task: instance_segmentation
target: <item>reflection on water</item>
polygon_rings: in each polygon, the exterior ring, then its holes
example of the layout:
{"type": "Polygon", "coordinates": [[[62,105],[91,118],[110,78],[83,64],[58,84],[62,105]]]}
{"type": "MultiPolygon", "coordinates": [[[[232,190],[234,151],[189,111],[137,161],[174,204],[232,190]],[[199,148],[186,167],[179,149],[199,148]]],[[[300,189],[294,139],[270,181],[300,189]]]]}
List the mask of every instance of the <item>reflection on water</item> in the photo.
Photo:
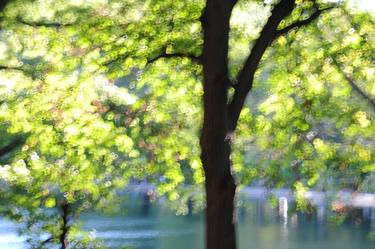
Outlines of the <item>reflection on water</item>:
{"type": "Polygon", "coordinates": [[[0,219],[0,248],[3,249],[12,249],[21,248],[24,238],[20,237],[17,232],[17,227],[15,224],[3,219],[0,219]]]}
{"type": "MultiPolygon", "coordinates": [[[[238,213],[238,225],[239,249],[354,249],[375,249],[375,241],[370,241],[366,238],[370,229],[370,225],[366,223],[358,225],[352,224],[345,224],[339,227],[328,224],[324,216],[324,210],[318,210],[317,214],[313,217],[301,214],[294,214],[287,217],[280,217],[279,212],[263,202],[252,202],[247,205],[246,211],[243,207],[238,213]]],[[[103,239],[108,246],[114,248],[122,246],[128,246],[139,249],[200,249],[204,247],[203,236],[203,215],[195,215],[187,217],[176,216],[161,204],[153,204],[147,212],[143,212],[142,206],[128,207],[127,215],[109,216],[98,215],[93,213],[84,214],[81,218],[84,223],[84,228],[99,238],[103,239]]],[[[17,237],[17,227],[13,223],[0,219],[0,249],[18,249],[23,248],[23,238],[17,237]]]]}

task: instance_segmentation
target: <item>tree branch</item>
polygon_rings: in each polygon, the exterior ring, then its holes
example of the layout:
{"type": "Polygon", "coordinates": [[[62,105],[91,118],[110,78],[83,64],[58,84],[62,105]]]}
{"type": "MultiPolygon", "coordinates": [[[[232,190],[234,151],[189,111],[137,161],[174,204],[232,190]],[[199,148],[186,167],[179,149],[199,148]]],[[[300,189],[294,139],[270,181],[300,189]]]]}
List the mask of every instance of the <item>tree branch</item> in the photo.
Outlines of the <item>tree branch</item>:
{"type": "MultiPolygon", "coordinates": [[[[165,58],[188,58],[192,61],[200,64],[201,62],[201,56],[196,56],[192,54],[186,53],[177,52],[175,53],[167,53],[166,51],[166,47],[164,47],[161,53],[155,57],[147,60],[146,65],[147,65],[151,64],[160,59],[165,58]]],[[[117,57],[102,64],[105,66],[109,66],[114,63],[122,59],[124,59],[129,55],[125,54],[122,54],[117,57]]]]}
{"type": "Polygon", "coordinates": [[[1,148],[0,149],[0,157],[1,157],[9,153],[18,147],[24,144],[25,140],[21,138],[17,138],[15,139],[5,146],[1,148]]]}
{"type": "Polygon", "coordinates": [[[284,28],[279,30],[277,28],[281,21],[291,13],[295,6],[295,1],[289,0],[281,0],[274,8],[271,15],[268,20],[255,44],[242,69],[235,80],[236,84],[233,85],[235,92],[232,100],[229,105],[229,109],[231,117],[232,129],[234,130],[237,124],[239,116],[248,93],[252,88],[256,70],[265,51],[276,38],[292,30],[309,24],[315,20],[324,12],[337,6],[332,6],[322,9],[318,9],[307,19],[295,22],[284,28]]]}
{"type": "Polygon", "coordinates": [[[356,92],[369,103],[371,107],[375,110],[375,100],[374,100],[363,91],[354,81],[352,77],[345,73],[342,69],[340,65],[335,58],[331,57],[333,63],[349,84],[354,91],[356,92]]]}
{"type": "Polygon", "coordinates": [[[53,237],[49,237],[48,239],[42,241],[40,244],[43,245],[50,243],[53,239],[53,237]]]}
{"type": "Polygon", "coordinates": [[[359,88],[351,77],[345,74],[344,75],[345,79],[346,79],[352,88],[360,95],[371,105],[374,110],[375,108],[375,101],[371,98],[360,88],[359,88]]]}
{"type": "Polygon", "coordinates": [[[241,111],[248,93],[251,89],[253,84],[254,76],[263,55],[266,50],[275,38],[275,35],[277,31],[277,28],[281,21],[291,13],[295,7],[295,0],[281,0],[274,8],[271,13],[271,15],[262,30],[259,37],[256,41],[254,46],[251,51],[242,69],[237,76],[236,82],[238,82],[234,87],[235,91],[232,100],[228,106],[229,110],[230,125],[230,129],[234,130],[237,124],[239,117],[241,111]]]}
{"type": "Polygon", "coordinates": [[[65,23],[67,24],[57,22],[39,21],[31,22],[33,21],[27,21],[21,18],[22,17],[17,17],[17,20],[18,22],[28,26],[35,27],[40,27],[55,28],[59,28],[71,26],[75,23],[65,23]]]}
{"type": "Polygon", "coordinates": [[[21,67],[8,66],[0,65],[0,70],[12,70],[23,71],[25,70],[21,67]]]}
{"type": "Polygon", "coordinates": [[[325,11],[335,8],[337,6],[332,6],[325,8],[316,10],[310,17],[304,20],[300,20],[293,23],[288,26],[287,26],[282,29],[276,31],[275,38],[287,33],[292,30],[299,27],[308,25],[309,24],[315,20],[325,11]]]}
{"type": "Polygon", "coordinates": [[[197,63],[201,63],[201,58],[200,56],[196,56],[192,54],[184,53],[179,53],[181,52],[175,53],[167,53],[167,49],[168,48],[164,47],[159,55],[147,61],[147,64],[150,64],[162,58],[188,58],[193,61],[197,63]]]}

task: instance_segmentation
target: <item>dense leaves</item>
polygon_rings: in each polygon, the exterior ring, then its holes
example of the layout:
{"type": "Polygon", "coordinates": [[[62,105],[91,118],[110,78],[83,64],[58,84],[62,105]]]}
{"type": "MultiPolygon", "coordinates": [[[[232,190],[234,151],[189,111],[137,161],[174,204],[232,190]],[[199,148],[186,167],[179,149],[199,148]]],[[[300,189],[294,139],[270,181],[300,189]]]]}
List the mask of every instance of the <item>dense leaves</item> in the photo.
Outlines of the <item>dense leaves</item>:
{"type": "MultiPolygon", "coordinates": [[[[73,248],[90,248],[90,237],[85,237],[74,222],[81,212],[90,208],[108,207],[119,198],[117,190],[121,189],[130,181],[143,179],[156,185],[159,195],[166,194],[180,213],[187,213],[186,203],[193,198],[197,208],[203,205],[201,186],[204,180],[198,140],[202,117],[202,71],[200,57],[203,42],[200,18],[205,1],[173,1],[165,0],[133,1],[129,0],[91,1],[60,1],[12,1],[3,12],[0,36],[0,157],[1,211],[8,216],[25,224],[24,232],[30,236],[30,245],[38,248],[65,243],[61,237],[68,228],[67,239],[73,248]]],[[[297,6],[289,17],[280,24],[279,30],[307,19],[318,10],[325,9],[318,18],[296,29],[280,34],[269,47],[255,75],[254,88],[241,114],[234,141],[233,169],[240,184],[261,183],[271,187],[295,187],[297,200],[307,187],[323,190],[347,188],[363,191],[373,191],[375,164],[373,151],[375,131],[373,119],[375,110],[374,51],[374,15],[355,10],[348,4],[334,5],[317,1],[298,1],[297,6]]],[[[232,14],[229,47],[229,76],[234,78],[255,42],[274,5],[271,1],[243,1],[238,2],[232,14]]]]}

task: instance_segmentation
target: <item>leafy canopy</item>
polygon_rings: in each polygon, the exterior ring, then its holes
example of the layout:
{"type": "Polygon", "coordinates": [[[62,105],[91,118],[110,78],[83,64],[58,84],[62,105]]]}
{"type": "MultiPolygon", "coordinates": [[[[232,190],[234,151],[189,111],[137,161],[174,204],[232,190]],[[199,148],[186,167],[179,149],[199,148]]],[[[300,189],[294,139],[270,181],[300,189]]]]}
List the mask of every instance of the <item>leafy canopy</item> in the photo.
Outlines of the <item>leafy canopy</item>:
{"type": "MultiPolygon", "coordinates": [[[[47,243],[57,243],[62,229],[70,225],[79,213],[92,207],[103,207],[116,200],[117,191],[132,179],[145,179],[157,185],[159,194],[167,194],[169,199],[177,203],[181,213],[187,213],[186,200],[193,197],[197,206],[202,203],[200,187],[204,179],[200,162],[198,138],[201,121],[202,71],[200,64],[202,37],[199,18],[204,7],[204,1],[134,0],[93,0],[58,1],[11,1],[3,14],[0,36],[0,109],[1,149],[15,143],[14,150],[1,156],[0,176],[1,184],[2,212],[26,224],[25,230],[38,245],[48,234],[47,243]],[[70,224],[64,224],[62,208],[69,205],[70,224]],[[191,188],[198,194],[191,196],[191,188]]],[[[294,186],[298,193],[310,186],[323,190],[347,187],[368,192],[373,187],[375,164],[372,148],[375,132],[373,119],[375,87],[373,63],[374,39],[374,16],[351,9],[350,4],[343,3],[338,7],[324,11],[319,18],[308,25],[279,36],[267,51],[256,74],[254,88],[240,117],[232,158],[237,179],[242,185],[262,181],[268,186],[281,187],[294,186]]],[[[229,70],[232,77],[236,74],[266,21],[273,6],[272,1],[242,1],[235,6],[231,21],[229,70]]],[[[308,18],[315,9],[314,1],[298,1],[297,7],[280,28],[308,18]]],[[[69,240],[79,240],[79,229],[73,228],[69,240]]],[[[321,8],[328,7],[327,3],[317,1],[321,8]]]]}

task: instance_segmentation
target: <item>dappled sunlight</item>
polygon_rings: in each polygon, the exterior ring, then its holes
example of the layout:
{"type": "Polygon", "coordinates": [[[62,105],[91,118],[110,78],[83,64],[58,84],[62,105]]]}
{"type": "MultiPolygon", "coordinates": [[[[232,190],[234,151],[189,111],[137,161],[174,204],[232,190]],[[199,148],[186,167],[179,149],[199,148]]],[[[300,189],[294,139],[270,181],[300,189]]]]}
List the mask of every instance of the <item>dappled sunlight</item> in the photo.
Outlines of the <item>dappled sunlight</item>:
{"type": "Polygon", "coordinates": [[[313,248],[334,247],[367,249],[373,246],[375,201],[375,75],[374,62],[375,40],[374,12],[371,1],[244,1],[193,0],[189,1],[157,0],[86,0],[26,1],[8,0],[0,5],[0,215],[13,223],[0,221],[0,247],[13,243],[15,249],[21,244],[27,248],[60,249],[144,248],[159,247],[166,249],[172,246],[190,247],[187,237],[192,236],[198,240],[191,248],[202,248],[205,238],[207,249],[236,249],[236,229],[238,223],[239,248],[254,249],[301,247],[305,236],[313,248]],[[333,236],[345,236],[347,243],[341,242],[333,236]],[[207,229],[204,238],[203,223],[207,229]]]}

